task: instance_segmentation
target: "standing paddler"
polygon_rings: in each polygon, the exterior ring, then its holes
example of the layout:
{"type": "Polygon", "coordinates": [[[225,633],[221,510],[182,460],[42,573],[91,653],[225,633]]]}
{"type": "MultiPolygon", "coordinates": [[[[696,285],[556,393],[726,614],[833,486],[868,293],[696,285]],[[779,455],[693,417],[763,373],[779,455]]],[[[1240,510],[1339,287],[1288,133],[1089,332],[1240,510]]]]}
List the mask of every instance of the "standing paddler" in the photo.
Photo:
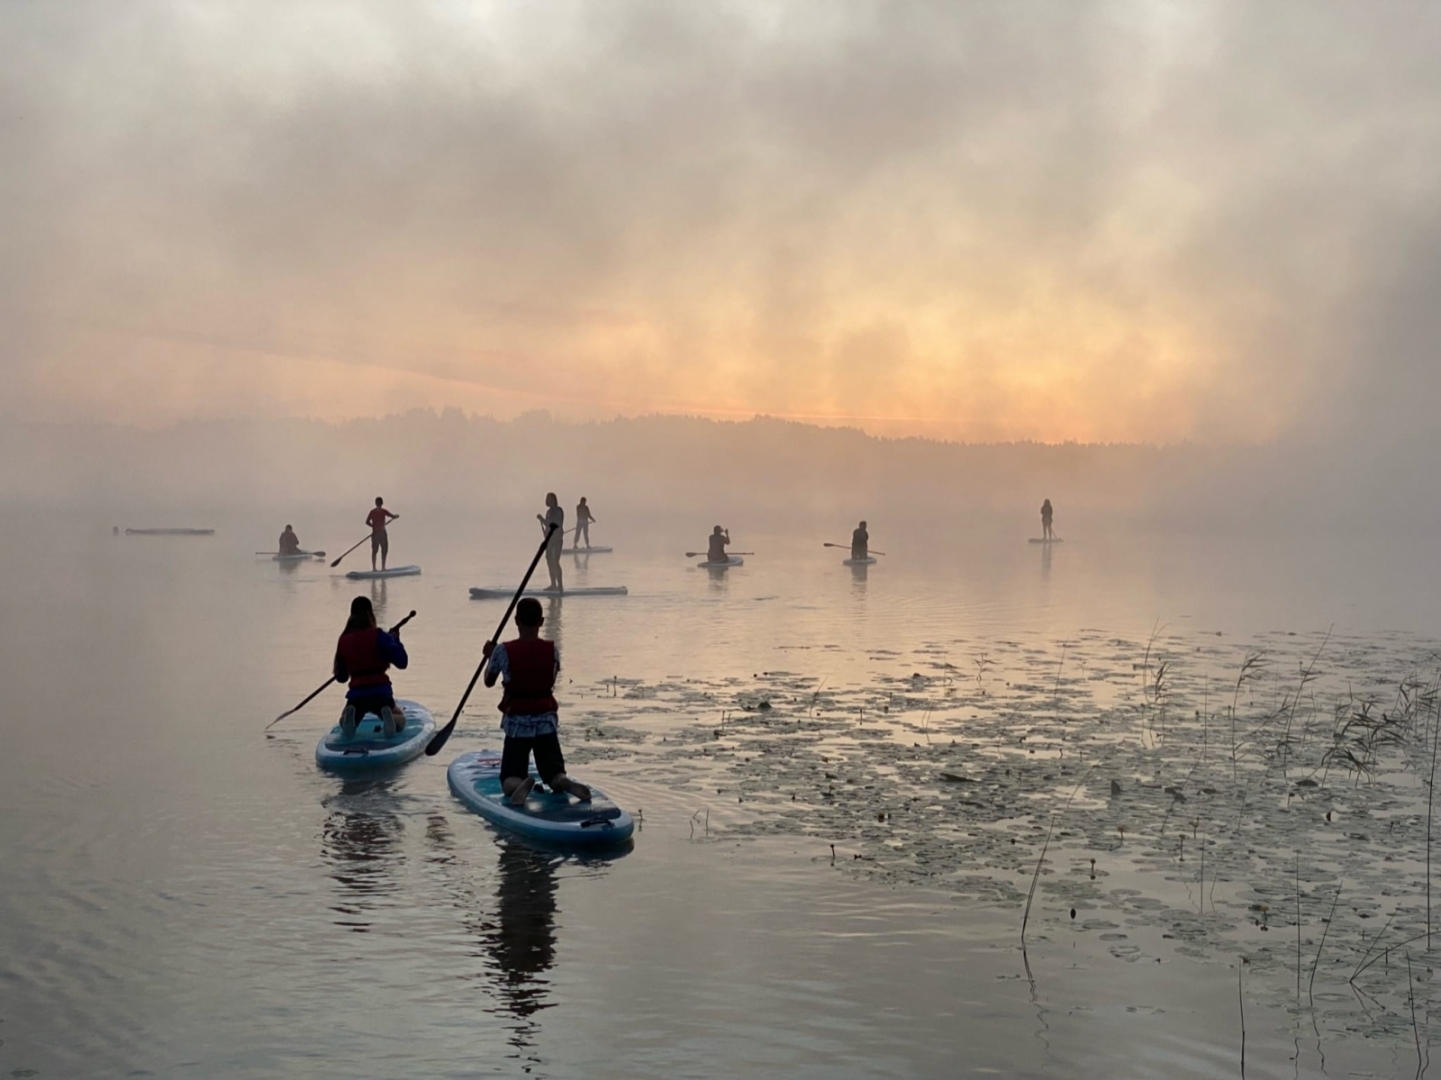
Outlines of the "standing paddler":
{"type": "Polygon", "coordinates": [[[869,538],[866,521],[862,520],[853,532],[851,547],[851,560],[856,561],[863,561],[869,559],[868,548],[869,538]]]}
{"type": "Polygon", "coordinates": [[[365,523],[372,529],[371,542],[372,572],[376,570],[376,558],[378,552],[380,559],[380,569],[385,570],[388,553],[388,535],[386,526],[390,520],[397,519],[399,515],[394,514],[384,508],[383,497],[376,497],[374,507],[367,516],[365,523]]]}
{"type": "Polygon", "coordinates": [[[545,554],[550,583],[546,588],[552,591],[563,592],[563,582],[561,566],[561,554],[563,546],[564,526],[564,513],[554,492],[545,495],[547,510],[544,515],[536,514],[543,530],[550,530],[552,525],[556,527],[550,532],[545,554]]]}
{"type": "Polygon", "coordinates": [[[533,753],[537,772],[553,791],[569,793],[584,802],[592,799],[590,788],[568,778],[558,736],[558,704],[552,693],[561,667],[558,649],[554,642],[540,638],[539,631],[544,622],[540,601],[530,598],[521,599],[514,610],[518,638],[498,645],[487,641],[483,650],[487,662],[484,673],[485,686],[492,687],[499,678],[505,689],[499,707],[503,715],[501,726],[505,734],[500,773],[502,790],[512,805],[523,806],[536,781],[528,775],[530,758],[533,753]]]}
{"type": "Polygon", "coordinates": [[[358,595],[352,602],[348,622],[338,641],[333,670],[336,681],[343,684],[348,683],[347,704],[342,716],[341,727],[345,738],[353,738],[359,721],[368,713],[380,716],[384,735],[389,738],[405,727],[405,715],[396,707],[391,681],[386,671],[392,666],[402,670],[408,667],[408,655],[400,640],[398,628],[392,633],[379,629],[370,598],[358,595]]]}
{"type": "Polygon", "coordinates": [[[586,497],[581,497],[576,510],[576,525],[573,546],[579,548],[583,533],[585,541],[585,546],[588,550],[591,546],[589,535],[589,525],[596,521],[588,505],[586,497]]]}
{"type": "Polygon", "coordinates": [[[1054,537],[1052,525],[1053,515],[1053,508],[1048,497],[1043,502],[1040,512],[1042,524],[1043,540],[1052,541],[1054,537]]]}

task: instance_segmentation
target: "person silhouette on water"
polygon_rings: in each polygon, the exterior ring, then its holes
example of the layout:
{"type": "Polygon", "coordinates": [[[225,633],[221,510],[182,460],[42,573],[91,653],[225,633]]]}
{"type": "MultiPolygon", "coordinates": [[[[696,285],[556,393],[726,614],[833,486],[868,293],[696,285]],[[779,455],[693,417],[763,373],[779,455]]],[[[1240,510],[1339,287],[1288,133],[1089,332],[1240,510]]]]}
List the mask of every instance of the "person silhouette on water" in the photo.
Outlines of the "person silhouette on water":
{"type": "Polygon", "coordinates": [[[537,773],[552,790],[573,795],[582,802],[591,801],[591,789],[567,777],[564,758],[558,739],[558,704],[552,693],[561,666],[557,644],[538,636],[544,621],[539,600],[525,597],[515,608],[516,639],[498,644],[488,641],[482,651],[487,660],[484,676],[485,686],[492,687],[500,679],[504,689],[499,708],[503,715],[501,727],[505,734],[500,774],[502,790],[512,805],[523,806],[536,781],[529,774],[529,761],[533,753],[537,773]]]}
{"type": "Polygon", "coordinates": [[[716,525],[708,540],[708,546],[707,561],[714,563],[726,563],[730,560],[724,548],[731,543],[728,530],[723,530],[721,525],[716,525]]]}
{"type": "Polygon", "coordinates": [[[543,529],[549,529],[552,524],[556,528],[550,532],[545,554],[550,583],[546,588],[555,591],[563,591],[563,580],[561,566],[561,554],[563,546],[564,524],[564,510],[559,506],[557,496],[552,492],[545,495],[545,502],[548,509],[544,515],[537,514],[537,518],[543,529]]]}
{"type": "Polygon", "coordinates": [[[1047,497],[1043,502],[1040,512],[1041,516],[1043,535],[1043,540],[1054,540],[1052,525],[1053,509],[1050,501],[1047,497]]]}
{"type": "Polygon", "coordinates": [[[367,714],[379,715],[383,732],[387,739],[405,727],[404,713],[396,707],[391,681],[387,673],[391,665],[404,671],[408,666],[408,655],[401,641],[398,628],[393,634],[378,628],[371,600],[363,595],[352,600],[348,622],[338,641],[332,672],[338,683],[350,685],[346,695],[347,703],[340,723],[345,738],[353,738],[359,721],[367,714]]]}
{"type": "Polygon", "coordinates": [[[295,555],[300,553],[301,549],[299,540],[291,525],[287,523],[278,541],[278,550],[280,555],[295,555]]]}
{"type": "Polygon", "coordinates": [[[579,548],[583,533],[586,549],[590,549],[591,545],[589,535],[589,524],[597,521],[592,514],[588,505],[586,496],[581,498],[576,509],[576,525],[573,546],[579,548]]]}
{"type": "Polygon", "coordinates": [[[869,558],[868,551],[869,535],[867,529],[867,522],[862,520],[853,532],[851,547],[851,560],[865,560],[869,558]]]}
{"type": "Polygon", "coordinates": [[[367,516],[365,523],[372,529],[371,544],[372,571],[376,570],[376,558],[378,552],[380,559],[380,569],[385,569],[388,555],[388,535],[386,526],[390,520],[397,519],[399,515],[392,513],[383,507],[383,497],[376,497],[374,507],[367,516]]]}

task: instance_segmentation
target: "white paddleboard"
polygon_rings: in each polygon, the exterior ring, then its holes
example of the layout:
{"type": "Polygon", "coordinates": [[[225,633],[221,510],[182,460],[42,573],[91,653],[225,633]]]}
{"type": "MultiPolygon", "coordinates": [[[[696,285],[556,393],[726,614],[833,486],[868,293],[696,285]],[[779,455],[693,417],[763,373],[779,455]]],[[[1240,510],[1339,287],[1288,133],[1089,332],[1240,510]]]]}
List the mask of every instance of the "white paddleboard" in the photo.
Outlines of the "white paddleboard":
{"type": "Polygon", "coordinates": [[[856,559],[850,558],[843,560],[843,565],[850,566],[864,566],[874,564],[878,561],[875,557],[867,557],[863,559],[856,559]]]}
{"type": "Polygon", "coordinates": [[[740,566],[744,564],[744,559],[740,556],[732,555],[724,562],[714,562],[707,560],[703,560],[697,563],[697,567],[709,569],[724,569],[735,566],[740,566]]]}
{"type": "Polygon", "coordinates": [[[564,555],[579,555],[613,553],[613,548],[609,546],[595,546],[588,548],[583,547],[577,548],[573,547],[563,548],[561,553],[564,555]]]}
{"type": "MultiPolygon", "coordinates": [[[[626,586],[599,586],[597,587],[577,587],[567,588],[562,591],[536,587],[528,587],[522,595],[529,597],[559,599],[569,597],[600,596],[624,596],[629,594],[626,586]]],[[[515,594],[515,587],[472,587],[469,591],[471,599],[508,599],[515,594]]]]}
{"type": "Polygon", "coordinates": [[[317,764],[322,768],[334,771],[383,768],[403,764],[421,755],[435,732],[435,722],[430,712],[423,706],[409,700],[397,699],[396,704],[405,713],[406,723],[404,728],[388,739],[384,735],[380,716],[369,714],[359,720],[355,737],[346,739],[338,722],[318,742],[315,753],[317,764]]]}
{"type": "Polygon", "coordinates": [[[417,565],[409,565],[400,567],[383,570],[364,571],[362,570],[352,571],[346,574],[347,579],[356,580],[384,579],[398,577],[420,575],[421,567],[417,565]]]}
{"type": "Polygon", "coordinates": [[[1032,544],[1041,544],[1058,543],[1063,542],[1060,538],[1044,539],[1046,538],[1032,538],[1027,541],[1032,544]]]}
{"type": "Polygon", "coordinates": [[[186,536],[205,536],[214,535],[215,529],[179,528],[127,528],[125,531],[126,535],[163,535],[186,536]]]}
{"type": "Polygon", "coordinates": [[[324,558],[325,552],[314,552],[304,551],[293,554],[276,554],[272,556],[273,561],[282,562],[293,562],[302,561],[314,558],[324,558]]]}

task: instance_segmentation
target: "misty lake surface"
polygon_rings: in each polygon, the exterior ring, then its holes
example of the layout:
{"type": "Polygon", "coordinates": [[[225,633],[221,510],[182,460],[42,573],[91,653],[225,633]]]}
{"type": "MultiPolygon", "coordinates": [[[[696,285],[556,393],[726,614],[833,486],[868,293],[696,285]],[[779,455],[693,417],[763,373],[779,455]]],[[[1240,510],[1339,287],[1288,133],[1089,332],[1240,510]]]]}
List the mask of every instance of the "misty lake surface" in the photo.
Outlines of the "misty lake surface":
{"type": "MultiPolygon", "coordinates": [[[[351,596],[370,595],[385,626],[416,609],[396,690],[448,720],[505,603],[468,599],[469,586],[514,584],[534,549],[530,527],[427,525],[413,512],[392,528],[392,564],[421,563],[422,577],[356,584],[340,576],[369,559],[282,566],[260,556],[282,525],[263,516],[163,515],[118,525],[214,525],[214,538],[111,536],[112,518],[35,511],[5,521],[0,667],[8,705],[0,773],[0,1076],[945,1076],[1239,1076],[1244,1009],[1246,1076],[1412,1075],[1430,1043],[1433,976],[1424,938],[1400,949],[1424,904],[1417,852],[1427,822],[1418,773],[1441,607],[1428,537],[1176,537],[1062,529],[1063,545],[1029,545],[1027,526],[989,520],[953,536],[887,544],[879,565],[855,573],[817,536],[734,535],[746,566],[712,575],[681,556],[705,537],[594,532],[616,553],[564,560],[568,585],[628,585],[630,595],[548,601],[546,632],[562,647],[562,738],[574,775],[599,784],[641,820],[629,850],[578,858],[500,836],[448,794],[444,767],[458,752],[500,744],[494,692],[479,686],[446,750],[377,779],[338,779],[314,767],[314,742],[340,709],[335,688],[264,736],[261,729],[324,680],[351,596]],[[1373,696],[1396,717],[1395,688],[1409,679],[1406,730],[1347,728],[1359,772],[1334,755],[1337,695],[1373,696]],[[1020,949],[1023,907],[1043,852],[1026,938],[1020,949]]],[[[359,536],[349,517],[300,527],[302,541],[337,555],[359,536]]]]}

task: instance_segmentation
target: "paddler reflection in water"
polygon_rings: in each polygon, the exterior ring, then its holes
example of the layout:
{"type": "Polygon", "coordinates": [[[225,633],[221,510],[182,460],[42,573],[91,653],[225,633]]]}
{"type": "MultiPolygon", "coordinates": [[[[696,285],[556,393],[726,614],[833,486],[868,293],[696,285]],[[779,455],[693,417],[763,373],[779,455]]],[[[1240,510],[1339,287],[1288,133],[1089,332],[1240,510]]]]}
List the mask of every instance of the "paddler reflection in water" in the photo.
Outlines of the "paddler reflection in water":
{"type": "Polygon", "coordinates": [[[354,737],[359,720],[369,713],[380,717],[384,735],[388,738],[405,727],[405,714],[396,706],[391,681],[386,672],[392,665],[401,670],[408,668],[408,657],[397,630],[392,634],[378,628],[372,604],[368,597],[358,596],[352,601],[349,620],[338,642],[333,671],[336,681],[343,684],[348,682],[347,703],[341,722],[342,732],[346,738],[354,737]]]}
{"type": "Polygon", "coordinates": [[[707,562],[722,563],[728,562],[729,557],[724,549],[731,543],[728,530],[723,530],[721,525],[716,525],[708,540],[707,562]]]}
{"type": "Polygon", "coordinates": [[[500,772],[502,789],[513,805],[523,806],[536,781],[529,774],[529,761],[533,752],[537,772],[552,790],[571,794],[583,802],[592,799],[589,788],[567,777],[565,764],[558,738],[558,704],[552,694],[561,663],[556,643],[538,637],[544,621],[539,600],[527,597],[516,604],[515,615],[518,638],[498,645],[487,641],[483,651],[488,660],[484,675],[485,686],[492,687],[499,678],[505,688],[499,708],[503,715],[501,727],[505,734],[500,772]]]}
{"type": "Polygon", "coordinates": [[[856,560],[864,560],[868,558],[868,546],[869,538],[866,521],[862,520],[853,532],[851,548],[851,559],[856,560]]]}
{"type": "Polygon", "coordinates": [[[291,525],[287,524],[279,538],[278,543],[279,555],[294,555],[300,552],[300,542],[291,525]]]}

